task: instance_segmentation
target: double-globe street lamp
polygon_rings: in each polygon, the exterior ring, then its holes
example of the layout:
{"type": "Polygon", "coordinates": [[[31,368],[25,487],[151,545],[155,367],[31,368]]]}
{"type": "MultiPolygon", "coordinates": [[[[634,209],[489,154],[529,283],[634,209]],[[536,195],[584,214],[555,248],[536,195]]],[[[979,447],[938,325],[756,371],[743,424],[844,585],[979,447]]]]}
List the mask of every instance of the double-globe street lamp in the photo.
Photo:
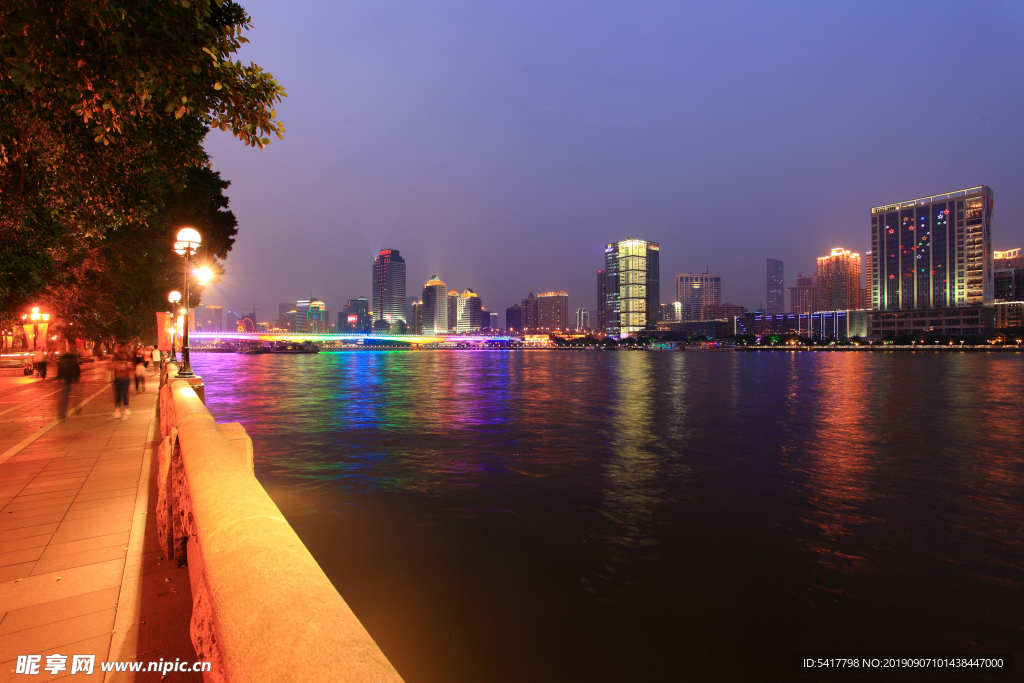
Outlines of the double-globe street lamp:
{"type": "Polygon", "coordinates": [[[177,328],[176,322],[178,306],[181,300],[181,294],[176,290],[169,293],[168,300],[171,305],[170,319],[171,347],[171,354],[169,360],[171,362],[177,362],[175,352],[177,328]]]}
{"type": "Polygon", "coordinates": [[[181,378],[191,378],[195,377],[190,365],[189,350],[189,323],[188,316],[190,292],[189,279],[189,266],[192,256],[201,243],[201,237],[196,229],[189,227],[185,227],[178,231],[173,251],[184,257],[184,308],[182,358],[183,365],[177,376],[181,378]]]}

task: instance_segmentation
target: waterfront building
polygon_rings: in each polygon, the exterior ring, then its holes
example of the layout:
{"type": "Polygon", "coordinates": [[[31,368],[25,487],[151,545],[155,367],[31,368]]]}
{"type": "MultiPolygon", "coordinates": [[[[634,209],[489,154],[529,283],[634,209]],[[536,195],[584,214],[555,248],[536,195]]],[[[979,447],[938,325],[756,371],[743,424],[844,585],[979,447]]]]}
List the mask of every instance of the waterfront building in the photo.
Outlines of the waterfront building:
{"type": "Polygon", "coordinates": [[[1021,247],[1006,251],[993,251],[993,279],[994,301],[999,302],[1020,301],[1024,300],[1024,256],[1021,247]]]}
{"type": "Polygon", "coordinates": [[[783,261],[775,259],[768,258],[766,279],[767,307],[766,312],[771,315],[781,314],[785,313],[784,279],[784,266],[783,261]]]}
{"type": "Polygon", "coordinates": [[[734,336],[734,324],[732,320],[688,320],[657,323],[656,330],[664,331],[686,336],[687,338],[699,335],[703,335],[709,339],[715,339],[734,336]]]}
{"type": "Polygon", "coordinates": [[[1004,251],[993,251],[993,267],[996,269],[1005,269],[1009,268],[1016,269],[1024,269],[1024,255],[1021,248],[1017,248],[1004,251]]]}
{"type": "Polygon", "coordinates": [[[294,310],[294,303],[279,303],[279,314],[276,323],[278,327],[284,329],[285,325],[284,323],[288,312],[294,310]]]}
{"type": "Polygon", "coordinates": [[[406,313],[406,265],[398,250],[392,249],[382,249],[374,261],[372,283],[373,310],[375,321],[383,320],[389,322],[405,321],[406,313]]]}
{"type": "Polygon", "coordinates": [[[867,336],[868,328],[868,311],[861,309],[854,310],[818,311],[807,313],[792,313],[772,315],[765,313],[748,313],[733,318],[735,335],[744,335],[748,334],[757,336],[774,335],[796,335],[817,341],[840,340],[867,336]]]}
{"type": "Polygon", "coordinates": [[[237,318],[236,329],[239,332],[244,332],[253,333],[258,331],[258,326],[255,308],[252,313],[242,315],[237,318]]]}
{"type": "Polygon", "coordinates": [[[888,310],[973,306],[992,303],[994,295],[991,231],[993,191],[985,185],[973,188],[871,208],[872,279],[869,285],[872,310],[888,310]]]}
{"type": "Polygon", "coordinates": [[[218,332],[224,331],[223,326],[223,310],[221,306],[211,305],[199,305],[194,308],[195,326],[195,330],[218,332]]]}
{"type": "Polygon", "coordinates": [[[493,330],[498,331],[500,330],[499,315],[496,311],[491,311],[488,316],[489,320],[489,329],[493,330]]]}
{"type": "Polygon", "coordinates": [[[419,335],[423,333],[423,318],[422,314],[423,310],[423,305],[422,301],[416,300],[411,303],[410,328],[412,334],[419,335]]]}
{"type": "Polygon", "coordinates": [[[596,324],[596,330],[605,331],[607,324],[607,313],[606,309],[607,303],[607,298],[606,294],[607,290],[606,271],[602,270],[597,270],[597,294],[596,315],[597,319],[596,324]]]}
{"type": "Polygon", "coordinates": [[[716,305],[721,303],[721,280],[719,276],[706,273],[680,273],[675,276],[675,300],[683,304],[682,309],[683,319],[704,319],[703,310],[704,305],[716,305]]]}
{"type": "Polygon", "coordinates": [[[459,292],[453,289],[447,293],[447,312],[448,330],[454,332],[458,330],[459,303],[459,292]]]}
{"type": "Polygon", "coordinates": [[[833,248],[828,256],[818,257],[816,270],[817,288],[817,309],[829,311],[858,309],[862,307],[861,283],[861,265],[860,254],[841,248],[833,248]]]}
{"type": "Polygon", "coordinates": [[[311,297],[309,299],[299,300],[296,305],[296,317],[295,332],[300,333],[306,333],[315,334],[328,332],[329,314],[326,308],[326,304],[318,299],[311,297]]]}
{"type": "Polygon", "coordinates": [[[575,321],[576,324],[575,329],[579,331],[590,331],[590,315],[586,308],[581,308],[576,310],[575,321]]]}
{"type": "Polygon", "coordinates": [[[994,306],[994,326],[996,329],[1017,328],[1024,327],[1024,301],[1019,300],[1007,302],[997,302],[994,306]]]}
{"type": "Polygon", "coordinates": [[[284,314],[284,319],[279,324],[282,329],[289,332],[295,332],[296,327],[297,311],[293,305],[290,310],[284,314]]]}
{"type": "Polygon", "coordinates": [[[608,335],[625,338],[645,329],[654,329],[660,305],[660,247],[658,243],[637,239],[629,239],[605,245],[605,258],[606,288],[605,295],[606,325],[605,330],[608,335]]]}
{"type": "Polygon", "coordinates": [[[237,322],[240,316],[231,309],[224,312],[224,331],[237,331],[237,322]]]}
{"type": "Polygon", "coordinates": [[[539,313],[538,310],[538,302],[531,291],[527,299],[521,300],[522,324],[522,331],[532,331],[538,328],[539,313]]]}
{"type": "Polygon", "coordinates": [[[460,333],[466,333],[472,331],[479,331],[482,327],[482,302],[478,295],[471,289],[467,288],[458,298],[458,312],[457,331],[460,333]]]}
{"type": "Polygon", "coordinates": [[[523,329],[522,320],[522,307],[518,304],[514,304],[513,306],[506,308],[505,325],[506,332],[510,334],[521,333],[523,329]]]}
{"type": "Polygon", "coordinates": [[[436,274],[424,286],[422,299],[423,309],[422,334],[448,333],[448,307],[447,290],[444,282],[439,279],[436,274]]]}
{"type": "Polygon", "coordinates": [[[369,309],[369,303],[365,296],[361,296],[355,299],[349,299],[346,304],[344,311],[344,321],[339,315],[339,330],[350,333],[362,333],[369,332],[372,327],[372,321],[369,309]]]}
{"type": "Polygon", "coordinates": [[[491,328],[491,314],[486,308],[481,306],[481,331],[489,331],[491,328]]]}
{"type": "Polygon", "coordinates": [[[703,307],[703,314],[702,319],[724,319],[745,314],[749,310],[745,307],[727,303],[723,304],[705,304],[703,307]]]}
{"type": "Polygon", "coordinates": [[[537,328],[546,331],[565,330],[569,329],[568,308],[568,296],[566,291],[540,292],[537,298],[538,321],[537,328]]]}
{"type": "Polygon", "coordinates": [[[870,337],[875,338],[897,337],[922,333],[950,336],[965,336],[988,335],[992,333],[995,325],[995,311],[993,306],[960,306],[940,308],[868,312],[868,332],[870,337]]]}
{"type": "Polygon", "coordinates": [[[790,288],[791,300],[791,309],[793,313],[810,313],[818,310],[818,298],[817,277],[805,277],[798,273],[796,279],[796,285],[790,288]]]}

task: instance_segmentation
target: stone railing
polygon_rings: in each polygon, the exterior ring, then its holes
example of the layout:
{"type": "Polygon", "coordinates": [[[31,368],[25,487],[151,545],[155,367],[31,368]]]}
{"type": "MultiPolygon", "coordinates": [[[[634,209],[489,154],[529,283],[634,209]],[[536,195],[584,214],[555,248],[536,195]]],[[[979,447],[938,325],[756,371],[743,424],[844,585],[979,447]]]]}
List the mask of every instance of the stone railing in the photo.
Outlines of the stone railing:
{"type": "Polygon", "coordinates": [[[199,659],[211,662],[212,670],[203,676],[206,681],[327,681],[394,682],[402,680],[253,475],[253,444],[240,423],[217,424],[189,382],[173,379],[177,369],[171,366],[167,384],[161,388],[157,521],[158,537],[166,557],[188,566],[193,599],[190,633],[199,659]]]}

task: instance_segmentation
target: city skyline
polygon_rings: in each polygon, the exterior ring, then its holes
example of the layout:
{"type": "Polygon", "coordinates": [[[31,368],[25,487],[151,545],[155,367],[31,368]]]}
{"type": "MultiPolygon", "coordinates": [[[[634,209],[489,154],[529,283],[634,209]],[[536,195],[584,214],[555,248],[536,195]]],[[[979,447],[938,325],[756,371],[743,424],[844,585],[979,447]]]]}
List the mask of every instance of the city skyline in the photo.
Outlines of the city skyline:
{"type": "Polygon", "coordinates": [[[749,8],[741,13],[723,7],[597,8],[586,17],[564,8],[476,8],[399,10],[367,5],[281,7],[261,1],[246,4],[255,22],[242,58],[270,64],[290,95],[277,109],[289,132],[260,153],[235,145],[229,136],[213,131],[206,142],[216,168],[233,184],[227,191],[241,228],[223,280],[211,288],[204,302],[229,309],[273,311],[279,300],[298,299],[312,289],[336,312],[353,296],[373,297],[365,282],[366,264],[383,248],[396,248],[409,257],[409,283],[422,283],[433,273],[470,285],[497,311],[513,305],[528,291],[568,291],[570,309],[595,308],[594,271],[601,267],[601,245],[634,234],[661,243],[662,302],[671,298],[669,276],[683,272],[714,272],[722,277],[722,300],[756,310],[765,297],[764,264],[768,257],[786,262],[785,291],[795,284],[795,273],[813,274],[815,259],[838,245],[866,254],[869,208],[984,183],[998,195],[993,249],[1024,247],[1024,134],[1018,124],[1024,51],[1009,29],[1024,22],[1020,5],[982,5],[971,11],[974,30],[986,40],[966,42],[946,17],[959,6],[938,3],[926,14],[901,6],[872,9],[810,5],[749,8]],[[911,81],[922,92],[945,92],[962,82],[987,93],[983,110],[975,98],[945,97],[923,117],[912,96],[879,105],[879,92],[903,93],[911,81]],[[911,50],[900,42],[901,26],[912,24],[931,39],[911,50]],[[971,130],[971,140],[951,163],[947,142],[971,130]],[[295,47],[313,41],[326,58],[303,60],[295,47]],[[913,168],[880,162],[887,154],[913,160],[913,168]],[[902,45],[883,54],[863,50],[865,44],[902,45]],[[514,48],[524,40],[537,47],[528,55],[514,48]]]}

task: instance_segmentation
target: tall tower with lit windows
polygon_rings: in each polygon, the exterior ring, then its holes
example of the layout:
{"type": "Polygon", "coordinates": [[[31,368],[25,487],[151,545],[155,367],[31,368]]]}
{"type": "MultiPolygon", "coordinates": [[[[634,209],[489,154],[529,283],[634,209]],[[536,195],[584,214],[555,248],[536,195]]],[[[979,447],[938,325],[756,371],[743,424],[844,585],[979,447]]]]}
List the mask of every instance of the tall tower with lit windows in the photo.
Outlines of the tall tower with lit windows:
{"type": "Polygon", "coordinates": [[[398,250],[390,249],[382,249],[374,261],[372,289],[374,321],[384,320],[389,322],[406,321],[406,265],[398,250]]]}
{"type": "Polygon", "coordinates": [[[629,239],[605,245],[605,331],[610,336],[627,337],[655,325],[660,303],[660,247],[658,243],[637,239],[629,239]]]}

